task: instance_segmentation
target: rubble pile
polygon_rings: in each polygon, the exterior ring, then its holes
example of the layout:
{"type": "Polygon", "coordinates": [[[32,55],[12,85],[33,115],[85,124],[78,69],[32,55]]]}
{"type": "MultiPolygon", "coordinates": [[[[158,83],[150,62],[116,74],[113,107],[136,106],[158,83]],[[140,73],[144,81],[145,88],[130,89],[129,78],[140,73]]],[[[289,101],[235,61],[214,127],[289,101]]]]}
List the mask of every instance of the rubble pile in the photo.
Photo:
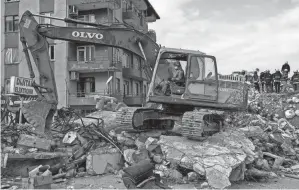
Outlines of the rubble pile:
{"type": "Polygon", "coordinates": [[[139,132],[115,131],[116,112],[101,110],[93,113],[84,118],[79,118],[71,114],[61,114],[62,120],[57,124],[53,124],[53,139],[49,140],[35,135],[23,125],[10,126],[2,128],[2,168],[10,170],[9,163],[21,160],[23,169],[17,167],[18,175],[22,177],[22,186],[27,187],[32,187],[32,183],[28,179],[35,178],[46,174],[52,178],[35,185],[65,182],[68,178],[108,174],[123,175],[125,168],[139,164],[143,161],[147,160],[154,164],[153,174],[161,177],[164,183],[170,186],[174,184],[201,183],[201,187],[224,188],[230,186],[232,182],[243,180],[272,178],[283,176],[298,178],[299,166],[299,94],[288,95],[266,94],[257,94],[252,91],[249,97],[249,112],[230,113],[225,120],[226,125],[224,131],[215,134],[202,141],[189,140],[177,134],[156,130],[139,132]],[[25,164],[25,159],[33,159],[29,165],[25,164]]]}

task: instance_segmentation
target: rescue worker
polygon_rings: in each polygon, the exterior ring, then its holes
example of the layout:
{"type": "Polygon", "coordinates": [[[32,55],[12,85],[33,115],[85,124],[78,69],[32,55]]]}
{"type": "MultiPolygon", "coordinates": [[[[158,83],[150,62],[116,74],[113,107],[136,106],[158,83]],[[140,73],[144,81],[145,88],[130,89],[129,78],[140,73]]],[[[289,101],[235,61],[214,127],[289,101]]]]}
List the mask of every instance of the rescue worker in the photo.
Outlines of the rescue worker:
{"type": "Polygon", "coordinates": [[[174,66],[175,70],[173,74],[173,77],[168,79],[168,81],[164,81],[161,85],[162,87],[162,91],[165,95],[169,96],[171,94],[170,87],[170,82],[172,82],[177,85],[180,86],[185,86],[185,83],[184,72],[179,61],[178,61],[174,63],[174,66]]]}
{"type": "Polygon", "coordinates": [[[271,92],[271,88],[272,84],[271,85],[272,79],[272,75],[271,75],[269,70],[267,70],[265,74],[265,78],[266,90],[267,93],[271,92]]]}
{"type": "Polygon", "coordinates": [[[265,72],[261,72],[260,75],[260,80],[261,84],[262,92],[265,92],[265,72]]]}
{"type": "Polygon", "coordinates": [[[283,72],[287,69],[288,74],[290,71],[290,67],[287,61],[282,67],[281,71],[283,72]]]}
{"type": "Polygon", "coordinates": [[[276,71],[273,75],[273,80],[275,91],[276,93],[280,93],[280,86],[281,82],[280,84],[282,76],[282,75],[280,71],[278,70],[280,69],[276,70],[276,71]]]}
{"type": "Polygon", "coordinates": [[[288,76],[288,69],[284,69],[284,71],[283,71],[281,80],[282,90],[280,91],[285,92],[287,86],[288,76]]]}
{"type": "Polygon", "coordinates": [[[185,81],[184,72],[179,61],[175,62],[174,64],[175,72],[174,70],[173,76],[171,80],[173,82],[177,85],[180,86],[185,86],[185,81]]]}
{"type": "Polygon", "coordinates": [[[256,90],[260,93],[259,78],[258,73],[257,75],[257,71],[254,71],[253,80],[253,82],[255,90],[256,90]]]}
{"type": "Polygon", "coordinates": [[[299,71],[297,70],[298,71],[294,71],[294,73],[291,79],[292,84],[295,91],[299,90],[299,71]]]}

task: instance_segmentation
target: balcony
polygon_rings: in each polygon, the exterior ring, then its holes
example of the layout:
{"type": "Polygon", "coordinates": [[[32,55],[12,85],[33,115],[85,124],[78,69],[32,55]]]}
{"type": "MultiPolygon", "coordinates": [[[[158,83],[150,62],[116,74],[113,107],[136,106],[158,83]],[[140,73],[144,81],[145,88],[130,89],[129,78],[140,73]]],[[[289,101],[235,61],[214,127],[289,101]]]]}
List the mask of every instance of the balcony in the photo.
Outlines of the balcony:
{"type": "Polygon", "coordinates": [[[139,70],[132,68],[123,68],[122,73],[123,73],[123,77],[127,78],[131,78],[137,80],[147,80],[147,78],[144,73],[140,70],[139,70]]]}
{"type": "Polygon", "coordinates": [[[105,8],[109,8],[114,10],[117,9],[121,8],[121,0],[68,0],[68,5],[72,5],[76,6],[79,11],[88,10],[92,10],[105,8]]]}
{"type": "Polygon", "coordinates": [[[123,101],[126,105],[131,106],[141,106],[145,103],[146,99],[146,96],[142,94],[143,95],[128,95],[124,96],[123,101]]]}
{"type": "Polygon", "coordinates": [[[108,56],[107,59],[100,59],[93,61],[87,61],[83,62],[79,61],[71,60],[68,61],[68,70],[70,71],[74,71],[82,73],[100,72],[111,71],[121,71],[121,61],[114,61],[108,60],[108,56]]]}

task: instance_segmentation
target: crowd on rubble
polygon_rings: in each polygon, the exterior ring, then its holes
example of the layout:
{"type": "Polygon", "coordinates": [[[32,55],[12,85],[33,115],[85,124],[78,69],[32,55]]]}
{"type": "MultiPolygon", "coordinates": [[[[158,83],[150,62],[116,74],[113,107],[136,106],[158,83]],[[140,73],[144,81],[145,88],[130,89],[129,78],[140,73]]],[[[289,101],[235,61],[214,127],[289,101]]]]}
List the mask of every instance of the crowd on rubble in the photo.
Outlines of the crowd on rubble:
{"type": "Polygon", "coordinates": [[[279,94],[280,93],[288,92],[291,87],[295,91],[299,90],[299,71],[297,70],[296,69],[291,77],[289,76],[290,72],[290,66],[287,61],[286,63],[282,65],[281,71],[278,69],[275,70],[275,72],[271,73],[270,70],[266,70],[258,74],[259,70],[260,69],[256,69],[254,72],[253,76],[245,75],[245,81],[249,82],[250,83],[254,86],[254,89],[260,93],[270,93],[274,92],[279,94]]]}

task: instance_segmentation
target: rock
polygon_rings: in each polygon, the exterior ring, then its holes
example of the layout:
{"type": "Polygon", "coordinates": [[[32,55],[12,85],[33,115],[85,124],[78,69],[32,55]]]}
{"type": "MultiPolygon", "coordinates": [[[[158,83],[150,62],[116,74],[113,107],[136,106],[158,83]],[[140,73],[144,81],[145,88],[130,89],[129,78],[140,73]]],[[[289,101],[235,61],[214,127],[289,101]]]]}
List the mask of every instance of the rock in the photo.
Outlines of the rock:
{"type": "Polygon", "coordinates": [[[162,163],[163,161],[162,156],[160,155],[154,155],[153,157],[153,161],[158,164],[162,163]]]}
{"type": "Polygon", "coordinates": [[[294,149],[293,148],[292,144],[289,142],[285,141],[281,146],[281,147],[286,155],[291,156],[297,155],[296,154],[296,153],[294,149]]]}
{"type": "Polygon", "coordinates": [[[169,171],[169,175],[167,176],[171,179],[175,180],[177,182],[182,183],[183,181],[183,175],[178,171],[174,169],[170,170],[169,171]]]}
{"type": "Polygon", "coordinates": [[[208,182],[203,182],[200,187],[202,188],[200,189],[208,188],[209,186],[208,182]]]}
{"type": "Polygon", "coordinates": [[[299,172],[299,164],[292,166],[291,169],[292,170],[296,172],[299,172]]]}
{"type": "Polygon", "coordinates": [[[144,149],[140,149],[142,150],[137,150],[133,152],[132,156],[134,163],[138,163],[143,160],[150,160],[149,155],[149,154],[148,150],[144,149]]]}
{"type": "Polygon", "coordinates": [[[157,130],[154,130],[146,132],[143,134],[148,137],[157,138],[159,138],[161,136],[162,132],[162,131],[157,130]]]}
{"type": "Polygon", "coordinates": [[[125,161],[131,164],[135,163],[134,162],[133,157],[133,153],[136,151],[133,149],[127,149],[123,151],[124,155],[124,157],[125,161]]]}
{"type": "Polygon", "coordinates": [[[136,145],[138,149],[145,148],[146,147],[145,143],[148,137],[144,136],[139,136],[135,141],[135,145],[136,145]]]}
{"type": "Polygon", "coordinates": [[[99,148],[92,151],[91,151],[87,154],[86,163],[86,170],[89,175],[96,175],[101,174],[110,173],[114,172],[111,170],[119,170],[122,166],[123,165],[122,156],[117,149],[113,148],[114,149],[103,148],[99,148]]]}
{"type": "Polygon", "coordinates": [[[224,188],[230,185],[229,177],[232,171],[232,169],[237,167],[241,164],[245,162],[247,155],[244,151],[245,146],[248,150],[246,151],[251,153],[255,148],[251,141],[245,137],[245,136],[242,132],[235,130],[228,130],[224,132],[216,134],[208,138],[205,142],[201,142],[189,140],[184,138],[173,136],[161,136],[159,143],[165,156],[167,160],[178,163],[182,167],[189,169],[195,169],[193,170],[201,175],[205,174],[208,181],[211,187],[216,188],[224,188]]]}
{"type": "Polygon", "coordinates": [[[230,175],[229,180],[232,182],[244,180],[244,174],[246,170],[245,163],[242,163],[242,164],[237,167],[238,168],[233,169],[230,175]]]}
{"type": "Polygon", "coordinates": [[[289,110],[285,111],[285,117],[288,119],[292,119],[295,115],[295,114],[294,110],[289,110]]]}
{"type": "Polygon", "coordinates": [[[294,103],[299,103],[299,98],[297,97],[293,97],[292,100],[294,103]]]}
{"type": "Polygon", "coordinates": [[[299,110],[296,110],[295,112],[296,116],[299,116],[299,110]]]}
{"type": "Polygon", "coordinates": [[[198,174],[194,172],[190,172],[187,174],[188,178],[187,178],[189,182],[190,180],[190,182],[198,180],[198,174]]]}
{"type": "Polygon", "coordinates": [[[258,137],[262,135],[263,133],[263,131],[260,126],[247,126],[249,127],[240,128],[239,130],[243,132],[246,136],[247,137],[258,137]]]}
{"type": "Polygon", "coordinates": [[[194,164],[192,169],[200,175],[204,176],[206,173],[206,172],[203,165],[198,163],[196,163],[194,164]]]}

